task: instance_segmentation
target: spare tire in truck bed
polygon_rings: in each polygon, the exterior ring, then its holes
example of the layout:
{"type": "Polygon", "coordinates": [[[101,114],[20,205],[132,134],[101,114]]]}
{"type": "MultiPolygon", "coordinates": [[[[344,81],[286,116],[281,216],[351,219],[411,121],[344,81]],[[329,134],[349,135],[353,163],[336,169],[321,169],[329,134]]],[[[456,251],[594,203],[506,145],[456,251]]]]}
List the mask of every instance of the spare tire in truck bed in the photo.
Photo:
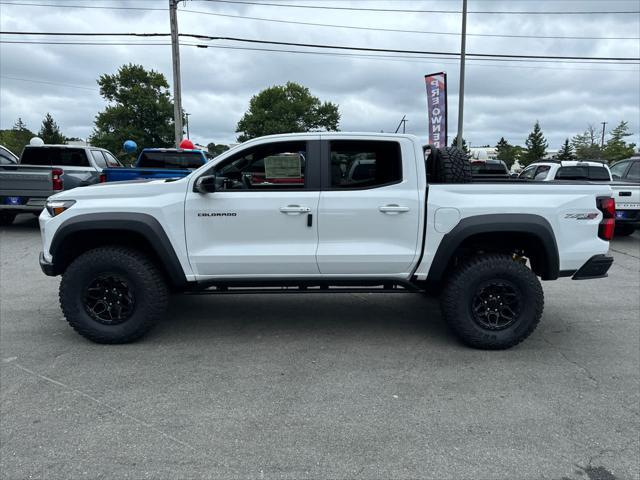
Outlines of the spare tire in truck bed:
{"type": "Polygon", "coordinates": [[[429,160],[433,162],[432,167],[428,169],[431,173],[430,181],[437,183],[470,183],[472,180],[471,164],[468,156],[464,151],[454,147],[443,147],[445,148],[433,149],[429,160]]]}

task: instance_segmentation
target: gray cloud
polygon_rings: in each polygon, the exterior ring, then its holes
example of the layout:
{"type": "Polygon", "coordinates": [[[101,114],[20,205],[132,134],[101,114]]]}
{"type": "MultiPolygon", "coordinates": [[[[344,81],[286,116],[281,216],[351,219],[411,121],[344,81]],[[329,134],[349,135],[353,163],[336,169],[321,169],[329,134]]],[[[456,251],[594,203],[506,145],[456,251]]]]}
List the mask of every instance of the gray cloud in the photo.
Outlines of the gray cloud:
{"type": "MultiPolygon", "coordinates": [[[[458,80],[458,60],[378,58],[293,54],[182,46],[183,105],[190,114],[191,137],[200,142],[235,142],[235,125],[247,107],[251,96],[268,86],[295,80],[309,87],[314,94],[340,105],[342,130],[391,131],[406,113],[408,131],[426,137],[426,103],[423,74],[444,69],[449,77],[450,137],[455,134],[458,80]]],[[[481,62],[468,60],[465,106],[465,136],[473,145],[494,144],[502,136],[521,145],[536,119],[540,121],[552,148],[586,128],[588,123],[629,121],[636,143],[640,143],[640,72],[637,66],[553,63],[481,62]]],[[[0,78],[0,128],[9,128],[19,115],[36,131],[46,111],[52,113],[67,135],[85,137],[91,132],[95,115],[106,106],[97,91],[96,78],[101,74],[115,72],[122,63],[136,62],[164,73],[171,82],[171,59],[169,46],[107,46],[0,45],[0,72],[2,76],[64,84],[55,85],[0,78]]],[[[459,47],[459,37],[336,29],[244,20],[181,12],[179,18],[181,32],[307,42],[455,52],[459,47]]],[[[168,32],[168,13],[163,11],[140,11],[28,7],[1,5],[0,12],[1,30],[168,32]]],[[[459,15],[400,14],[293,9],[189,1],[185,9],[313,22],[457,32],[459,28],[459,15]]],[[[527,16],[469,15],[469,31],[477,33],[506,33],[523,35],[640,36],[640,19],[635,15],[527,16]]],[[[640,42],[633,40],[570,40],[469,37],[467,51],[592,56],[640,56],[640,42]]],[[[470,2],[474,10],[636,10],[637,1],[586,1],[500,1],[470,2]]],[[[100,5],[166,8],[165,0],[106,0],[90,4],[100,5]]],[[[393,6],[411,8],[457,8],[460,2],[444,1],[434,2],[398,1],[393,6]]],[[[340,5],[381,6],[380,1],[344,1],[340,5]]],[[[230,42],[212,42],[212,45],[248,46],[230,42]]],[[[73,0],[65,0],[64,4],[79,4],[73,0]]]]}

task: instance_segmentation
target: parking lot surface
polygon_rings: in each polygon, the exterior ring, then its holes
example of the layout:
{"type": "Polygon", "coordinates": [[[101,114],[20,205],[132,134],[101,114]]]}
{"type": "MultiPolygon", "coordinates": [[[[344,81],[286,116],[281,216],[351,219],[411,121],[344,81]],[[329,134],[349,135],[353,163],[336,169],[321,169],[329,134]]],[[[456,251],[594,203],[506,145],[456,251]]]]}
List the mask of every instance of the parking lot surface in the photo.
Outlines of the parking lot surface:
{"type": "Polygon", "coordinates": [[[598,479],[607,480],[640,478],[640,233],[612,242],[613,265],[608,279],[589,281],[560,280],[544,283],[546,308],[541,325],[527,341],[511,350],[494,352],[472,350],[458,343],[441,319],[437,303],[420,295],[388,294],[175,296],[163,322],[139,343],[119,346],[94,345],[75,333],[66,323],[58,306],[58,278],[44,277],[38,266],[40,239],[35,217],[21,215],[13,226],[0,228],[0,475],[6,479],[145,478],[279,478],[598,479]]]}

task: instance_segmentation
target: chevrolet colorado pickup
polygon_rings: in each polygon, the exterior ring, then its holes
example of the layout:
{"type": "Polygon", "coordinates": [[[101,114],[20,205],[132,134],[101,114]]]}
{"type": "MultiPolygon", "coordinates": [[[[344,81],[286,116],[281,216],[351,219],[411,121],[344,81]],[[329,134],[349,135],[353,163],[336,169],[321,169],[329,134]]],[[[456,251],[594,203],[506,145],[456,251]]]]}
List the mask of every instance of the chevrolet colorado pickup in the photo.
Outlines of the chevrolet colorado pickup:
{"type": "Polygon", "coordinates": [[[464,153],[452,148],[424,148],[415,136],[401,134],[310,133],[271,136],[254,139],[229,150],[185,178],[97,185],[58,194],[50,198],[40,217],[43,246],[40,263],[45,275],[62,275],[59,294],[63,314],[76,332],[98,343],[130,343],[145,334],[162,315],[170,292],[226,293],[395,291],[439,294],[444,318],[463,342],[474,347],[489,349],[509,348],[527,338],[537,326],[543,312],[543,291],[539,281],[571,276],[575,279],[604,277],[613,260],[607,254],[615,223],[611,188],[604,184],[511,181],[471,183],[470,163],[464,153]]]}
{"type": "Polygon", "coordinates": [[[120,166],[119,162],[109,151],[94,147],[83,147],[68,145],[28,145],[24,149],[17,164],[0,164],[0,225],[10,225],[18,213],[32,213],[38,216],[43,209],[46,199],[50,196],[61,191],[97,183],[102,169],[108,166],[120,166]]]}

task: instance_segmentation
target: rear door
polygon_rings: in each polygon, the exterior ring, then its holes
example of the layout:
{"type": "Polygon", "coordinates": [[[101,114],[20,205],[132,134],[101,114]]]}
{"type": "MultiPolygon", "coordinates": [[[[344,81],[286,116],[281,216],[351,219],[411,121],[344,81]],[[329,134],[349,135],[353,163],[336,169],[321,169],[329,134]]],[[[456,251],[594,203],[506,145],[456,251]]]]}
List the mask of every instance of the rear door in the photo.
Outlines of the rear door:
{"type": "Polygon", "coordinates": [[[218,162],[204,173],[190,179],[185,206],[185,222],[187,245],[191,265],[201,279],[223,276],[250,279],[254,278],[318,276],[316,253],[318,238],[316,223],[319,198],[320,170],[319,160],[320,154],[319,135],[284,141],[269,140],[251,145],[218,162]],[[193,186],[200,176],[216,174],[218,186],[214,193],[204,194],[193,191],[193,186]]]}
{"type": "Polygon", "coordinates": [[[317,259],[320,272],[324,275],[393,276],[408,274],[417,255],[421,209],[418,187],[415,151],[410,140],[394,137],[387,139],[376,137],[360,140],[341,140],[338,136],[322,135],[323,165],[322,191],[320,197],[318,228],[318,244],[317,259]]]}

